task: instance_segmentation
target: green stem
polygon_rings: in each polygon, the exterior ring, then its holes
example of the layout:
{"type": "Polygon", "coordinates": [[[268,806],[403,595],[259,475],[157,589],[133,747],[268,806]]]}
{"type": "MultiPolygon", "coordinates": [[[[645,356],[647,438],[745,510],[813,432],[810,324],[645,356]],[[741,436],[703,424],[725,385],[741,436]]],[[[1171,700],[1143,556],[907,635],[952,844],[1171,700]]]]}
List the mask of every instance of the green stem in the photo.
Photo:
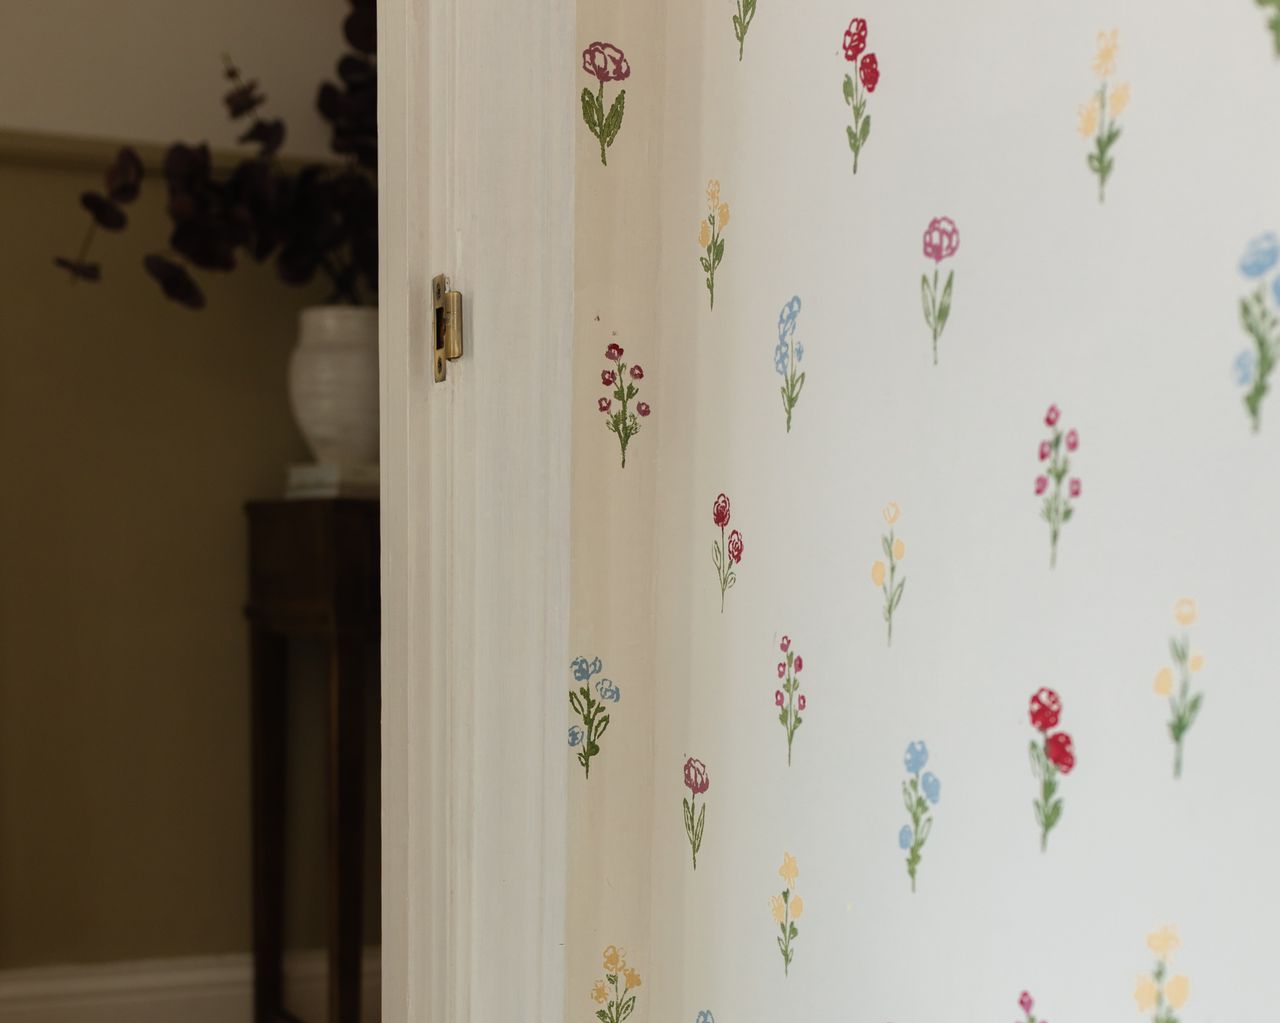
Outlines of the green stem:
{"type": "Polygon", "coordinates": [[[1106,100],[1107,86],[1104,80],[1099,90],[1099,125],[1097,139],[1099,190],[1099,203],[1105,203],[1105,188],[1107,173],[1106,166],[1107,156],[1103,144],[1103,140],[1106,133],[1106,100]]]}
{"type": "Polygon", "coordinates": [[[600,145],[600,149],[602,164],[607,166],[607,161],[605,137],[605,122],[603,81],[600,81],[598,89],[597,109],[600,115],[598,138],[600,145]]]}

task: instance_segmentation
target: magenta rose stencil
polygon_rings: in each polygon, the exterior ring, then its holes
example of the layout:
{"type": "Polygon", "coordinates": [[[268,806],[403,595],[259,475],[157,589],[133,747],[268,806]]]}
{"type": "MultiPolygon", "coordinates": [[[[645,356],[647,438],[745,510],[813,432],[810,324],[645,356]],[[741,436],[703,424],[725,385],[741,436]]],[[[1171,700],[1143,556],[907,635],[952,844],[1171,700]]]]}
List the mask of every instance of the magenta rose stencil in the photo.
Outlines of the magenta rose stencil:
{"type": "Polygon", "coordinates": [[[850,22],[844,34],[842,46],[845,61],[852,66],[845,75],[843,83],[844,102],[851,108],[853,123],[846,128],[849,147],[853,155],[853,174],[857,174],[860,154],[868,140],[871,128],[871,118],[867,110],[870,95],[874,93],[881,77],[876,54],[866,52],[868,37],[868,23],[864,18],[855,17],[850,22]]]}
{"type": "Polygon", "coordinates": [[[954,270],[950,270],[940,293],[939,290],[939,269],[942,261],[952,258],[958,250],[960,238],[956,223],[950,217],[938,217],[931,220],[923,235],[923,253],[926,258],[934,261],[932,280],[926,272],[921,279],[922,298],[925,321],[932,334],[933,364],[938,365],[938,341],[946,325],[951,311],[954,270]]]}
{"type": "Polygon", "coordinates": [[[597,41],[590,44],[583,52],[582,66],[584,71],[594,77],[599,85],[595,94],[585,86],[580,97],[584,122],[599,143],[602,164],[607,166],[607,151],[616,138],[623,122],[626,90],[621,88],[605,113],[605,84],[623,81],[630,77],[631,68],[623,52],[612,44],[597,41]]]}
{"type": "Polygon", "coordinates": [[[615,342],[610,342],[606,347],[604,358],[612,366],[601,371],[601,385],[610,391],[610,396],[599,397],[597,404],[598,411],[606,416],[605,427],[617,436],[621,451],[621,467],[625,469],[628,446],[631,440],[640,430],[640,420],[651,415],[651,408],[647,402],[637,400],[639,393],[639,384],[644,378],[644,369],[638,364],[629,366],[624,362],[625,350],[615,342]],[[636,402],[633,409],[631,402],[636,402]]]}
{"type": "Polygon", "coordinates": [[[1058,405],[1050,405],[1044,421],[1051,433],[1040,442],[1038,452],[1042,470],[1035,480],[1035,494],[1042,498],[1041,518],[1049,525],[1051,550],[1050,567],[1056,567],[1056,556],[1061,529],[1074,516],[1075,502],[1081,497],[1082,485],[1078,477],[1070,476],[1070,457],[1078,450],[1079,434],[1074,428],[1064,430],[1060,425],[1061,413],[1058,405]]]}
{"type": "Polygon", "coordinates": [[[1025,1023],[1049,1023],[1042,1017],[1038,1017],[1033,1013],[1034,1005],[1034,1001],[1031,995],[1027,991],[1023,991],[1020,996],[1018,1003],[1025,1017],[1025,1023]]]}
{"type": "Polygon", "coordinates": [[[685,786],[691,794],[683,799],[684,823],[691,850],[693,870],[696,870],[697,857],[702,841],[706,815],[706,807],[705,800],[700,809],[697,803],[697,797],[706,793],[710,786],[709,774],[705,762],[691,757],[685,761],[683,773],[685,786]]]}
{"type": "Polygon", "coordinates": [[[1040,783],[1040,793],[1033,803],[1037,823],[1040,828],[1041,852],[1046,851],[1049,834],[1061,818],[1064,804],[1058,793],[1059,778],[1068,774],[1074,769],[1076,758],[1074,745],[1070,735],[1064,731],[1050,732],[1058,726],[1062,711],[1062,701],[1056,691],[1041,687],[1031,698],[1029,704],[1029,721],[1038,734],[1030,743],[1029,750],[1032,772],[1040,783]]]}
{"type": "Polygon", "coordinates": [[[786,734],[787,750],[787,765],[791,765],[794,735],[803,722],[802,713],[806,710],[807,700],[805,694],[800,692],[799,676],[804,665],[803,659],[793,647],[790,637],[784,634],[778,647],[785,658],[777,663],[777,676],[781,683],[781,688],[775,691],[775,705],[779,711],[778,719],[786,734]]]}
{"type": "Polygon", "coordinates": [[[713,504],[713,522],[720,530],[720,539],[713,542],[713,562],[717,571],[721,594],[721,611],[723,614],[726,594],[736,583],[736,567],[741,563],[744,547],[742,535],[737,529],[727,532],[731,517],[730,500],[725,494],[720,493],[713,504]]]}

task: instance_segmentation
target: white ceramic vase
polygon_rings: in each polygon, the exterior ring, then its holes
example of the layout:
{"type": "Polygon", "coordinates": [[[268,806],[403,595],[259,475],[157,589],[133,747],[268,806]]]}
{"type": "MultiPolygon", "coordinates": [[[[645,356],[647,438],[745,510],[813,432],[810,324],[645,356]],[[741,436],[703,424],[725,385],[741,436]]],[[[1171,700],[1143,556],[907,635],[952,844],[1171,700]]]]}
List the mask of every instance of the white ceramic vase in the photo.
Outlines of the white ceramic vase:
{"type": "Polygon", "coordinates": [[[365,465],[378,463],[379,401],[378,366],[378,314],[376,308],[348,306],[309,307],[300,313],[298,342],[290,358],[288,377],[290,402],[293,415],[317,462],[324,464],[365,465]]]}

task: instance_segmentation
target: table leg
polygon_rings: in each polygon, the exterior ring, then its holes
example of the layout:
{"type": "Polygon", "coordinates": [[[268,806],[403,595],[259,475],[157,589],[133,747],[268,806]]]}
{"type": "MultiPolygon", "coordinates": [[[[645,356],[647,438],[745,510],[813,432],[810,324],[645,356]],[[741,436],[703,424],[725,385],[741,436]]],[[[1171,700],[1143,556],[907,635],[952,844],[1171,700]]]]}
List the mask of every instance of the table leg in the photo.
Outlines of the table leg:
{"type": "Polygon", "coordinates": [[[330,1023],[358,1023],[360,1015],[360,992],[363,929],[362,912],[364,827],[364,659],[367,652],[363,639],[340,636],[334,641],[330,659],[329,698],[329,927],[329,958],[330,1023]]]}
{"type": "Polygon", "coordinates": [[[285,799],[287,690],[287,641],[283,636],[253,628],[251,638],[252,908],[254,986],[254,1020],[259,1023],[276,1020],[282,1008],[285,799]]]}

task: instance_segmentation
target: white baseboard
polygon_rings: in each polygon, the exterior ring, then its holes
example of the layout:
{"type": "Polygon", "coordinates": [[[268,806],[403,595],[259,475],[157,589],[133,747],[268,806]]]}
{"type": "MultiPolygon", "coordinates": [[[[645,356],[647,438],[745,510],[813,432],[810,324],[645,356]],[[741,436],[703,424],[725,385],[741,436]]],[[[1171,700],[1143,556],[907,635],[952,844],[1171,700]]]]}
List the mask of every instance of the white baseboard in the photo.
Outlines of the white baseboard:
{"type": "MultiPolygon", "coordinates": [[[[0,1023],[252,1023],[252,972],[250,956],[243,954],[0,971],[0,1023]]],[[[285,962],[286,1007],[308,1023],[326,1023],[327,961],[322,950],[287,954],[285,962]]],[[[367,1023],[380,1022],[380,950],[365,950],[362,980],[362,1019],[367,1023]]]]}

